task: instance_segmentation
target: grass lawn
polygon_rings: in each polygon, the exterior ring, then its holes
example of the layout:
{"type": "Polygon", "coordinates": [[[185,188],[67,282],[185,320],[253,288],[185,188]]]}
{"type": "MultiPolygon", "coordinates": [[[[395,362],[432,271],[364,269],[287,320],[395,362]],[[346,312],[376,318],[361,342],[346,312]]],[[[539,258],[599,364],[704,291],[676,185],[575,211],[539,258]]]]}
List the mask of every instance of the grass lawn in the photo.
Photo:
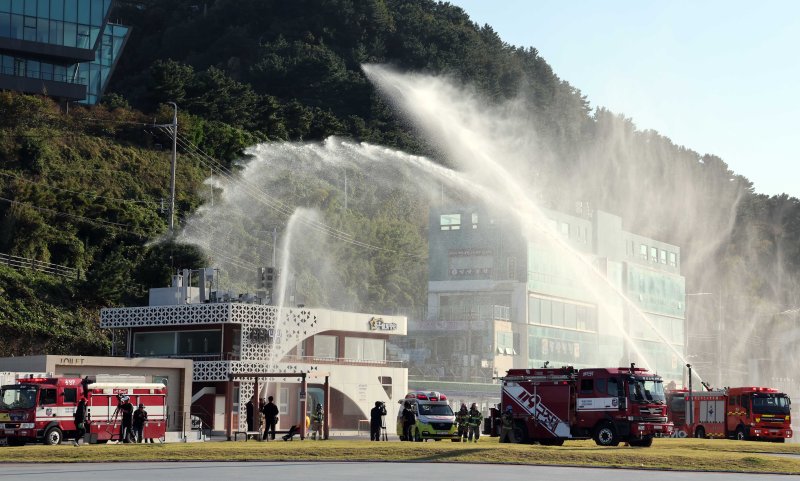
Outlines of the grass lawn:
{"type": "Polygon", "coordinates": [[[559,447],[533,445],[499,444],[496,438],[484,438],[478,443],[427,442],[423,443],[375,442],[352,440],[258,442],[254,441],[156,444],[84,445],[78,448],[71,445],[53,446],[34,445],[19,447],[0,447],[0,462],[103,462],[136,461],[360,461],[492,463],[544,465],[559,465],[678,470],[800,474],[800,444],[780,444],[723,440],[677,439],[656,439],[651,448],[616,447],[612,448],[596,446],[592,441],[568,442],[559,447]],[[797,456],[774,456],[778,453],[797,456]]]}

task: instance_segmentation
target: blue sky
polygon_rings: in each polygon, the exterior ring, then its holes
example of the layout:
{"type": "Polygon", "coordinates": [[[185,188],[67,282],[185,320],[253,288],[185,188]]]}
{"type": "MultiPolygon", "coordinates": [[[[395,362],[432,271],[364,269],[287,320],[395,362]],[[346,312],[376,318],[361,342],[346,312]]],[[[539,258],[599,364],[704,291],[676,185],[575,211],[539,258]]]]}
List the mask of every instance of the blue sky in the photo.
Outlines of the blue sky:
{"type": "Polygon", "coordinates": [[[800,1],[786,0],[747,1],[733,0],[637,0],[456,0],[449,2],[463,8],[478,25],[488,24],[509,44],[536,48],[558,76],[584,92],[593,107],[602,106],[631,118],[640,129],[652,129],[697,152],[714,154],[726,161],[732,170],[753,182],[756,192],[772,195],[786,193],[800,198],[800,149],[791,142],[800,139],[800,1]]]}

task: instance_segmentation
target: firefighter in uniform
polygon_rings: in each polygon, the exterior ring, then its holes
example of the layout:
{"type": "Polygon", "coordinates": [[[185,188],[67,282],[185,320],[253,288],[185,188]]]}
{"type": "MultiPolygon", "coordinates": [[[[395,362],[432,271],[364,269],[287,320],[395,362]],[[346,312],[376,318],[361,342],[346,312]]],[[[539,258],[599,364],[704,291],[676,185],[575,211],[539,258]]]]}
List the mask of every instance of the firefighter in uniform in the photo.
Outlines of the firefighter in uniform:
{"type": "Polygon", "coordinates": [[[312,434],[311,438],[314,440],[318,439],[321,440],[323,439],[323,414],[322,405],[318,403],[312,416],[311,420],[312,434]]]}
{"type": "Polygon", "coordinates": [[[403,438],[406,441],[414,441],[414,432],[416,424],[416,415],[409,401],[404,401],[404,408],[402,414],[403,438]]]}
{"type": "Polygon", "coordinates": [[[81,438],[86,434],[86,426],[88,422],[87,415],[86,398],[82,396],[77,405],[73,415],[76,429],[76,436],[72,444],[77,447],[81,438]]]}
{"type": "Polygon", "coordinates": [[[458,428],[458,434],[463,443],[467,441],[468,433],[468,428],[469,414],[467,409],[466,404],[462,403],[459,411],[456,415],[456,420],[458,428]]]}
{"type": "Polygon", "coordinates": [[[500,437],[499,442],[504,443],[516,443],[515,437],[513,431],[513,410],[511,406],[507,406],[501,417],[501,433],[500,437]]]}
{"type": "Polygon", "coordinates": [[[472,403],[468,415],[468,439],[471,441],[477,442],[480,436],[480,427],[483,417],[479,410],[477,408],[476,403],[472,403]]]}
{"type": "Polygon", "coordinates": [[[121,417],[121,422],[119,434],[119,441],[117,442],[129,443],[134,439],[132,429],[134,408],[130,401],[129,396],[122,394],[118,395],[119,403],[114,414],[114,420],[119,414],[121,417]]]}

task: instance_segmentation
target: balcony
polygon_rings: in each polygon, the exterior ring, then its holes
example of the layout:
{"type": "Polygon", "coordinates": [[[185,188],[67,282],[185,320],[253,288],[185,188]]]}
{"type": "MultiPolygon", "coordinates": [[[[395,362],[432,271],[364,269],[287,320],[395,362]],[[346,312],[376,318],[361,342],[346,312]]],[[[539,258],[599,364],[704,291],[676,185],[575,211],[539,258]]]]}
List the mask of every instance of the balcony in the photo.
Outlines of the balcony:
{"type": "Polygon", "coordinates": [[[80,100],[86,97],[87,87],[83,84],[85,77],[76,77],[50,72],[28,70],[22,73],[12,68],[2,68],[0,72],[0,90],[13,90],[33,94],[46,94],[55,97],[65,98],[71,100],[80,100]]]}

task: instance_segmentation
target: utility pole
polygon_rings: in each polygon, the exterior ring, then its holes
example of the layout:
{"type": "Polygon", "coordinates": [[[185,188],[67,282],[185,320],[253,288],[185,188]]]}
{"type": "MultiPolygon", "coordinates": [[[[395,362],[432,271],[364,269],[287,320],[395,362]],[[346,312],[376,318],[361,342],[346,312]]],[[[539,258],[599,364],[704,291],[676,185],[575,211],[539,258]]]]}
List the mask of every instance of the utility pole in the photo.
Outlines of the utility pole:
{"type": "Polygon", "coordinates": [[[169,227],[170,235],[174,237],[174,216],[175,204],[176,182],[177,145],[177,131],[178,127],[177,114],[177,104],[173,102],[166,102],[174,107],[174,114],[172,124],[173,143],[172,148],[171,175],[171,181],[170,185],[171,191],[171,196],[169,216],[169,227]]]}

